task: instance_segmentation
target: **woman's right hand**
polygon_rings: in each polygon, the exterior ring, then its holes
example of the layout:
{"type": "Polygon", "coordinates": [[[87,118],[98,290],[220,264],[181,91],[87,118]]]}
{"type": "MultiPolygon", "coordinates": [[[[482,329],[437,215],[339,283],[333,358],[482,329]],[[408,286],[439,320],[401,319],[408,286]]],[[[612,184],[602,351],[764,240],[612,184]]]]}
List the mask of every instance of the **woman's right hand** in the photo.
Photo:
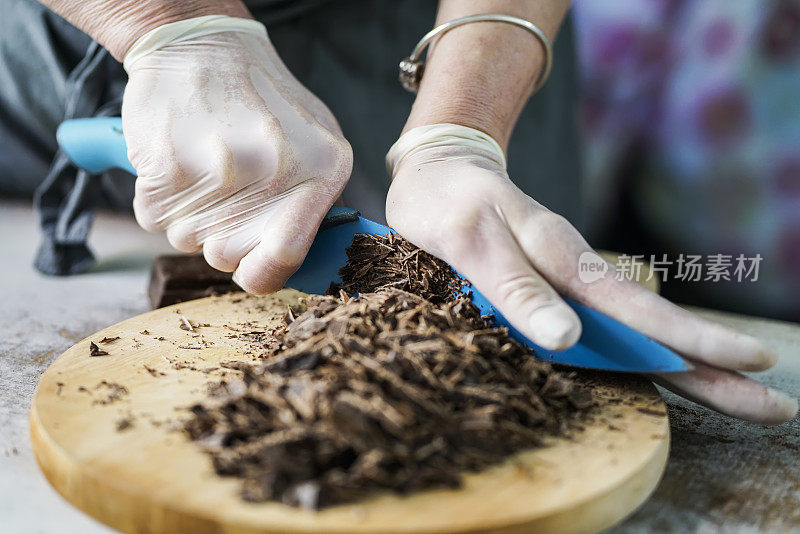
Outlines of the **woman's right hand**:
{"type": "Polygon", "coordinates": [[[129,158],[137,172],[134,208],[138,224],[150,231],[165,231],[172,246],[186,253],[201,250],[211,267],[233,273],[238,285],[253,294],[279,290],[304,259],[324,215],[343,190],[352,169],[352,151],[329,109],[294,78],[278,57],[262,25],[253,20],[224,17],[201,17],[163,26],[139,40],[127,53],[124,64],[130,76],[123,99],[122,117],[129,158]]]}

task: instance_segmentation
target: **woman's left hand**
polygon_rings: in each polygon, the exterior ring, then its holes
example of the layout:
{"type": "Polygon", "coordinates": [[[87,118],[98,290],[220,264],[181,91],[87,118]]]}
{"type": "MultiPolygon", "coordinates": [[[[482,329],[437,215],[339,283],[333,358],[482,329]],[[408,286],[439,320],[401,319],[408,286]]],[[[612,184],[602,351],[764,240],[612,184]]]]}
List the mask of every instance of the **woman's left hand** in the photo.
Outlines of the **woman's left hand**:
{"type": "Polygon", "coordinates": [[[752,337],[731,330],[686,311],[630,280],[618,280],[612,267],[603,278],[588,284],[578,278],[579,257],[592,249],[570,223],[523,193],[508,177],[502,150],[488,135],[455,124],[417,127],[404,135],[386,156],[393,180],[387,199],[386,214],[389,224],[412,243],[446,261],[470,280],[521,333],[548,350],[566,349],[577,341],[582,331],[578,317],[558,294],[573,298],[624,323],[680,353],[692,363],[694,371],[660,374],[656,380],[679,394],[730,416],[764,424],[777,424],[790,420],[798,410],[797,401],[747,378],[738,371],[762,371],[774,365],[778,356],[752,337]]]}

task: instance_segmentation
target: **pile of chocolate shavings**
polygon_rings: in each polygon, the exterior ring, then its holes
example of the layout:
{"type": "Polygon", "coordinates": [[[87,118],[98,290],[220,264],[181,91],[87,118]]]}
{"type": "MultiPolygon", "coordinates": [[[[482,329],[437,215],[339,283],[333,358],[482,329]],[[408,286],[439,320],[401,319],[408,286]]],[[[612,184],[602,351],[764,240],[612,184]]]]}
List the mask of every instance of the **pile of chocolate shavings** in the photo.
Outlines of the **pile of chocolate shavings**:
{"type": "Polygon", "coordinates": [[[207,399],[192,408],[184,430],[210,454],[217,474],[243,479],[242,497],[250,502],[275,501],[314,509],[357,500],[382,489],[402,493],[431,488],[459,487],[462,472],[479,470],[500,462],[513,453],[538,446],[546,436],[561,434],[594,403],[591,394],[571,378],[532,356],[529,351],[509,337],[505,329],[491,327],[468,299],[462,296],[437,304],[396,287],[436,288],[440,297],[459,283],[452,270],[429,275],[418,273],[418,265],[431,265],[423,253],[410,254],[408,243],[397,238],[373,241],[405,252],[382,251],[381,290],[369,293],[360,281],[369,280],[361,262],[373,262],[365,249],[366,238],[357,236],[355,250],[343,275],[346,287],[360,296],[311,296],[303,300],[307,309],[298,315],[287,313],[284,327],[276,332],[277,348],[267,351],[265,362],[256,366],[238,363],[243,379],[214,384],[207,399]],[[395,264],[395,278],[414,272],[402,284],[391,278],[389,264],[395,264]]]}
{"type": "Polygon", "coordinates": [[[341,289],[350,294],[363,292],[367,293],[390,288],[400,289],[420,296],[436,304],[441,304],[454,299],[464,283],[445,262],[415,246],[399,235],[378,236],[369,234],[357,234],[347,251],[348,263],[338,272],[344,282],[334,290],[341,289]]]}

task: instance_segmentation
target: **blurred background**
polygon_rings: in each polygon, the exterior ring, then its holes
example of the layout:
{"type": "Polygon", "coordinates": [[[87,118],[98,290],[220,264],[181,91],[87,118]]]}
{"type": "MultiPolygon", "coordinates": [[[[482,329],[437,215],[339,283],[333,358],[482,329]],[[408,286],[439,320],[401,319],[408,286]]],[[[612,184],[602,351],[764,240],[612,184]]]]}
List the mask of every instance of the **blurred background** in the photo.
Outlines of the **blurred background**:
{"type": "Polygon", "coordinates": [[[623,2],[577,0],[573,5],[579,63],[584,193],[587,202],[590,244],[604,248],[677,260],[680,254],[763,256],[757,281],[693,282],[674,280],[678,268],[673,264],[662,292],[677,302],[800,321],[800,1],[630,0],[623,2]]]}

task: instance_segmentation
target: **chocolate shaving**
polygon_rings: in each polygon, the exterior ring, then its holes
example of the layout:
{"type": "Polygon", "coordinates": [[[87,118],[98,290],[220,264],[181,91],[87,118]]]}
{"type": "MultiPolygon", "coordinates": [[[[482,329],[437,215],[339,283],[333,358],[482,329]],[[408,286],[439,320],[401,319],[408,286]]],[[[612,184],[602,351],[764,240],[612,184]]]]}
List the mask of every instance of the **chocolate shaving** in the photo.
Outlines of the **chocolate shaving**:
{"type": "Polygon", "coordinates": [[[106,356],[110,354],[102,349],[100,349],[98,345],[90,341],[89,352],[90,357],[106,356]]]}
{"type": "Polygon", "coordinates": [[[98,396],[96,396],[92,404],[107,405],[118,401],[127,396],[129,392],[126,387],[117,383],[103,380],[96,385],[94,389],[98,396]]]}
{"type": "Polygon", "coordinates": [[[424,489],[459,487],[462,472],[480,470],[500,462],[513,453],[542,445],[544,436],[561,435],[569,428],[577,427],[579,416],[595,404],[591,394],[572,378],[539,360],[509,336],[506,329],[491,326],[466,296],[453,297],[462,283],[447,266],[398,237],[355,236],[339,296],[310,296],[303,300],[307,309],[301,314],[286,313],[284,327],[275,332],[277,348],[267,350],[260,365],[228,361],[221,366],[242,372],[242,378],[210,385],[208,398],[191,408],[191,417],[185,422],[184,431],[210,454],[216,473],[242,479],[242,498],[252,502],[276,501],[312,509],[358,500],[378,491],[392,491],[403,494],[424,489]],[[411,288],[439,303],[401,289],[411,288]],[[345,291],[361,293],[351,298],[345,291]]]}
{"type": "Polygon", "coordinates": [[[445,262],[415,246],[399,235],[378,236],[369,234],[357,234],[353,239],[351,246],[346,250],[349,261],[339,272],[343,281],[339,287],[334,286],[328,290],[328,294],[335,294],[340,289],[348,293],[372,292],[390,288],[400,289],[417,295],[436,304],[441,304],[454,299],[464,283],[445,262]]]}
{"type": "Polygon", "coordinates": [[[143,365],[144,369],[152,376],[154,377],[165,376],[165,373],[145,364],[146,365],[143,365]]]}
{"type": "Polygon", "coordinates": [[[121,418],[116,421],[115,427],[117,432],[121,432],[129,429],[134,426],[134,419],[132,415],[128,415],[121,418]]]}

